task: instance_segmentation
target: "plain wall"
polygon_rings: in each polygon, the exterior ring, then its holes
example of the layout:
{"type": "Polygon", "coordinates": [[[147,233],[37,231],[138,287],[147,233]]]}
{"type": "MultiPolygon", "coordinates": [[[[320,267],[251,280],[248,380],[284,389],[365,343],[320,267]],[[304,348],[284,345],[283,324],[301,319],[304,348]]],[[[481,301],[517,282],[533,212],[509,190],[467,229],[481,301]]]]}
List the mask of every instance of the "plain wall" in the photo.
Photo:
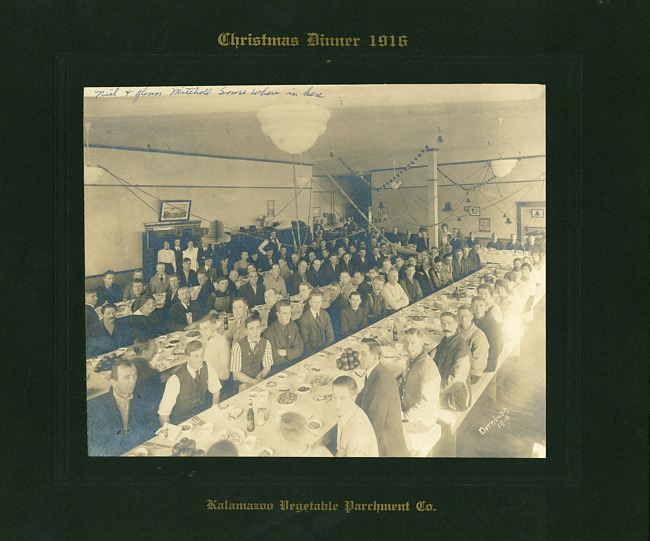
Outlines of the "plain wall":
{"type": "MultiPolygon", "coordinates": [[[[110,267],[117,272],[142,267],[142,234],[145,230],[144,223],[158,222],[161,200],[192,200],[190,220],[201,220],[204,228],[213,220],[222,220],[227,231],[237,231],[239,227],[256,224],[257,216],[266,214],[268,200],[275,200],[276,221],[296,220],[292,164],[183,155],[155,152],[94,148],[93,154],[94,161],[130,184],[139,186],[143,191],[133,188],[128,189],[106,171],[99,180],[85,179],[85,244],[86,276],[102,273],[110,267]]],[[[296,166],[298,186],[309,185],[298,196],[299,219],[307,222],[311,188],[309,180],[312,172],[311,165],[296,166]]]]}

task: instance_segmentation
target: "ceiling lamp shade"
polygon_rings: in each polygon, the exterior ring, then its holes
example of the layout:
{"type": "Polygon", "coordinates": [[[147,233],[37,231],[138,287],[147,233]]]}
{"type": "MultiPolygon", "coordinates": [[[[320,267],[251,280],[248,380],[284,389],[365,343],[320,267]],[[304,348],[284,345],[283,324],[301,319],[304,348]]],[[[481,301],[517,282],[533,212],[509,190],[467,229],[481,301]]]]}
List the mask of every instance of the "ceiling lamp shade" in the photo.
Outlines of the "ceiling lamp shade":
{"type": "Polygon", "coordinates": [[[219,244],[227,242],[230,242],[231,238],[229,234],[224,231],[224,225],[220,220],[210,221],[208,228],[208,233],[202,237],[201,241],[204,246],[207,246],[207,244],[219,244]]]}
{"type": "Polygon", "coordinates": [[[279,149],[291,154],[299,154],[310,149],[316,141],[327,129],[327,122],[331,115],[328,110],[320,106],[305,104],[286,104],[270,106],[257,111],[257,117],[261,125],[262,132],[269,137],[279,149]]]}
{"type": "Polygon", "coordinates": [[[513,170],[517,163],[518,159],[498,159],[496,160],[492,160],[491,163],[492,170],[495,176],[500,177],[504,177],[508,175],[513,170]]]}

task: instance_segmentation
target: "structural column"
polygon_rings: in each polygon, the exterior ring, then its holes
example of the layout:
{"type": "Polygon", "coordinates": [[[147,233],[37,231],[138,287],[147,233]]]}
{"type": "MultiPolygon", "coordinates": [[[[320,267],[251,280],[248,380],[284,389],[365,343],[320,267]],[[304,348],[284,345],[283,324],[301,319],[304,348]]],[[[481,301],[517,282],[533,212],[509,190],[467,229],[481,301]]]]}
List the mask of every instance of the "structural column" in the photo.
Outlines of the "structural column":
{"type": "Polygon", "coordinates": [[[428,211],[427,216],[429,247],[434,246],[439,247],[439,240],[438,235],[439,229],[437,224],[439,220],[438,214],[439,210],[438,199],[438,177],[437,170],[438,160],[437,149],[430,148],[426,150],[427,154],[427,205],[428,211]]]}

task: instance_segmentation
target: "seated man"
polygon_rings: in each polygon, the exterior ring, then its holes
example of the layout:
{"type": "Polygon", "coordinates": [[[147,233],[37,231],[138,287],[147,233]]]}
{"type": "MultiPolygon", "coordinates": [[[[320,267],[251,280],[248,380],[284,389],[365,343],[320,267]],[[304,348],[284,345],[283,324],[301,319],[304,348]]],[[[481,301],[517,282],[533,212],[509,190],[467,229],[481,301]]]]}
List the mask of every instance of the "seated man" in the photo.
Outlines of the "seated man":
{"type": "Polygon", "coordinates": [[[199,285],[197,279],[196,272],[191,267],[193,261],[189,258],[184,258],[182,263],[182,267],[179,272],[180,282],[180,287],[193,287],[199,285]]]}
{"type": "Polygon", "coordinates": [[[245,321],[249,312],[247,301],[243,298],[237,297],[232,302],[233,318],[229,322],[229,326],[225,334],[231,344],[235,344],[234,343],[247,335],[245,321]]]}
{"type": "Polygon", "coordinates": [[[457,411],[463,411],[468,409],[472,402],[470,376],[470,352],[469,347],[458,331],[458,320],[455,314],[448,312],[442,312],[440,319],[443,337],[436,350],[434,361],[438,367],[441,379],[440,392],[440,406],[457,411]]]}
{"type": "Polygon", "coordinates": [[[309,309],[304,312],[298,321],[299,326],[302,339],[305,345],[305,356],[309,356],[334,343],[335,338],[331,321],[328,313],[322,309],[324,295],[322,290],[318,289],[313,289],[310,295],[309,302],[309,309]]]}
{"type": "Polygon", "coordinates": [[[144,295],[139,299],[140,305],[136,311],[130,316],[130,321],[133,333],[134,340],[146,340],[155,338],[164,333],[163,324],[163,312],[155,307],[155,301],[153,297],[149,295],[144,295]]]}
{"type": "Polygon", "coordinates": [[[259,281],[259,275],[257,271],[251,268],[250,267],[248,274],[249,282],[242,285],[239,289],[238,296],[246,299],[249,307],[250,308],[264,304],[264,297],[265,289],[264,284],[259,281]]]}
{"type": "Polygon", "coordinates": [[[339,280],[341,272],[345,271],[349,274],[353,273],[352,272],[351,259],[351,255],[347,252],[343,251],[343,253],[339,255],[339,260],[337,266],[337,270],[339,274],[339,280]]]}
{"type": "Polygon", "coordinates": [[[366,282],[364,273],[360,271],[356,271],[352,279],[352,283],[356,290],[360,293],[363,298],[372,291],[372,287],[369,282],[366,282]]]}
{"type": "Polygon", "coordinates": [[[400,388],[402,416],[402,420],[410,424],[405,429],[406,436],[413,432],[420,432],[431,427],[436,423],[438,416],[440,385],[441,377],[435,364],[428,353],[424,351],[424,337],[422,331],[414,328],[406,329],[405,348],[409,357],[401,383],[400,388]]]}
{"type": "Polygon", "coordinates": [[[366,251],[364,248],[353,254],[350,262],[353,272],[360,271],[363,275],[367,272],[369,268],[369,264],[368,260],[366,256],[366,251]]]}
{"type": "Polygon", "coordinates": [[[302,415],[293,411],[289,411],[280,415],[279,424],[277,432],[283,449],[282,456],[309,457],[333,457],[332,453],[325,447],[321,445],[313,446],[313,441],[311,437],[313,433],[308,430],[307,425],[308,420],[302,415]]]}
{"type": "Polygon", "coordinates": [[[534,301],[536,290],[536,285],[531,275],[531,265],[527,263],[523,263],[521,266],[521,279],[519,284],[517,287],[519,294],[524,304],[522,310],[522,316],[524,321],[532,321],[532,308],[534,301]]]}
{"type": "Polygon", "coordinates": [[[145,297],[152,296],[146,292],[144,280],[135,277],[129,286],[129,300],[133,299],[134,301],[131,306],[131,311],[136,312],[140,307],[145,297]]]}
{"type": "Polygon", "coordinates": [[[480,245],[476,242],[472,247],[469,253],[469,256],[471,263],[472,272],[476,272],[482,268],[482,263],[480,258],[479,251],[480,245]]]}
{"type": "Polygon", "coordinates": [[[506,245],[506,250],[524,251],[523,250],[523,246],[515,234],[511,234],[510,236],[510,240],[506,245]]]}
{"type": "Polygon", "coordinates": [[[339,314],[340,322],[341,336],[344,338],[351,335],[368,326],[368,321],[366,313],[364,309],[360,307],[362,299],[361,294],[357,291],[353,291],[349,298],[349,306],[343,309],[339,314]]]}
{"type": "Polygon", "coordinates": [[[221,386],[219,379],[212,366],[205,362],[203,344],[197,340],[192,340],[185,346],[186,364],[180,366],[167,380],[164,393],[158,409],[159,420],[161,427],[166,422],[177,425],[211,407],[219,402],[221,386]]]}
{"type": "Polygon", "coordinates": [[[96,289],[99,307],[105,303],[118,303],[123,300],[122,291],[119,285],[114,283],[115,276],[115,272],[111,270],[107,270],[103,277],[103,284],[96,289]]]}
{"type": "Polygon", "coordinates": [[[444,282],[448,285],[454,283],[453,268],[453,253],[446,253],[443,257],[443,264],[441,268],[441,271],[444,278],[444,282]]]}
{"type": "MultiPolygon", "coordinates": [[[[297,265],[297,269],[293,272],[289,282],[289,287],[288,291],[290,295],[294,295],[298,293],[298,288],[300,284],[308,280],[307,275],[307,271],[308,265],[305,260],[300,260],[297,265]]],[[[278,269],[279,272],[279,266],[278,269]]]]}
{"type": "Polygon", "coordinates": [[[275,321],[277,320],[277,311],[276,304],[281,298],[273,287],[265,291],[264,298],[265,302],[261,309],[266,313],[266,321],[263,321],[263,324],[268,327],[275,321]]]}
{"type": "Polygon", "coordinates": [[[219,275],[216,270],[213,266],[213,257],[206,257],[202,265],[197,272],[203,271],[207,275],[209,283],[215,283],[219,275]]]}
{"type": "Polygon", "coordinates": [[[474,232],[470,232],[469,236],[465,241],[465,242],[468,247],[472,248],[476,245],[480,246],[480,242],[475,236],[474,232]]]}
{"type": "Polygon", "coordinates": [[[321,267],[319,271],[319,283],[321,286],[325,286],[338,279],[337,268],[338,259],[337,255],[333,254],[329,256],[329,260],[326,260],[321,267]]]}
{"type": "Polygon", "coordinates": [[[160,402],[163,393],[164,387],[161,381],[160,373],[152,367],[152,363],[158,356],[156,340],[148,339],[150,340],[135,340],[132,347],[135,355],[131,360],[136,367],[138,379],[135,389],[135,394],[146,394],[154,408],[160,402]]]}
{"type": "Polygon", "coordinates": [[[320,287],[320,269],[323,262],[319,259],[314,259],[307,271],[307,282],[311,284],[313,288],[314,287],[320,287]]]}
{"type": "Polygon", "coordinates": [[[279,264],[274,262],[271,266],[269,271],[264,278],[264,285],[266,290],[273,288],[279,295],[283,297],[287,297],[288,293],[286,284],[284,280],[280,274],[280,268],[279,264]]]}
{"type": "Polygon", "coordinates": [[[278,261],[279,266],[280,270],[280,276],[285,280],[285,285],[290,278],[292,274],[292,270],[289,268],[286,257],[280,257],[278,261]]]}
{"type": "Polygon", "coordinates": [[[87,343],[86,345],[88,358],[104,354],[129,345],[133,342],[132,330],[129,324],[129,318],[116,318],[116,307],[112,304],[108,303],[103,305],[101,309],[102,315],[102,319],[93,325],[88,331],[87,343]]]}
{"type": "Polygon", "coordinates": [[[205,351],[204,358],[207,364],[211,365],[218,377],[221,385],[220,399],[225,400],[234,394],[232,378],[231,377],[231,365],[230,361],[231,351],[231,345],[225,334],[218,332],[219,320],[213,312],[200,321],[200,325],[203,331],[204,325],[208,324],[210,334],[208,338],[202,333],[202,338],[205,344],[205,351]]]}
{"type": "Polygon", "coordinates": [[[204,270],[199,270],[197,273],[197,278],[200,288],[196,301],[199,305],[201,316],[209,314],[210,309],[208,306],[208,301],[210,297],[215,291],[213,286],[204,270]]]}
{"type": "MultiPolygon", "coordinates": [[[[329,292],[330,294],[330,304],[325,308],[330,317],[334,333],[336,339],[340,339],[341,335],[340,318],[340,314],[342,310],[349,306],[347,299],[344,296],[341,291],[341,285],[339,281],[335,281],[330,284],[329,292]]],[[[325,306],[325,300],[322,306],[325,306]]]]}
{"type": "Polygon", "coordinates": [[[431,280],[432,286],[434,292],[444,288],[450,284],[447,279],[447,275],[444,273],[443,266],[442,258],[439,256],[435,256],[433,260],[433,264],[429,271],[429,276],[431,280]]]}
{"type": "Polygon", "coordinates": [[[368,294],[364,300],[364,308],[370,325],[382,319],[388,315],[388,309],[382,293],[385,283],[383,277],[378,275],[373,278],[371,283],[372,289],[371,293],[368,294]]]}
{"type": "Polygon", "coordinates": [[[457,314],[459,325],[459,331],[460,335],[465,341],[469,347],[470,351],[470,380],[471,384],[477,383],[486,368],[489,350],[489,343],[484,333],[475,326],[473,319],[473,313],[471,308],[468,304],[463,304],[458,307],[457,314]]]}
{"type": "Polygon", "coordinates": [[[419,284],[415,277],[415,266],[409,263],[406,267],[405,277],[399,283],[406,293],[411,304],[420,300],[423,298],[423,294],[419,284]]]}
{"type": "Polygon", "coordinates": [[[233,343],[231,354],[231,368],[234,380],[239,383],[239,393],[265,379],[270,371],[273,364],[272,346],[266,338],[261,337],[261,322],[259,316],[255,313],[245,319],[247,336],[233,343]]]}
{"type": "Polygon", "coordinates": [[[179,301],[171,306],[169,312],[168,328],[169,332],[190,330],[196,328],[201,315],[200,307],[196,300],[192,302],[189,287],[181,287],[178,292],[179,301]]]}
{"type": "Polygon", "coordinates": [[[88,333],[89,329],[100,320],[95,308],[98,299],[96,291],[90,290],[86,290],[85,294],[86,312],[86,333],[88,333]]]}
{"type": "Polygon", "coordinates": [[[169,276],[165,273],[166,266],[164,262],[158,262],[156,265],[156,274],[150,279],[148,287],[150,295],[154,295],[160,293],[166,293],[170,286],[169,283],[169,276]]]}
{"type": "MultiPolygon", "coordinates": [[[[396,380],[388,369],[381,364],[381,345],[375,340],[364,338],[359,346],[359,356],[360,366],[365,372],[365,383],[363,388],[356,398],[356,404],[365,412],[373,427],[377,439],[379,456],[386,457],[405,457],[409,455],[404,436],[401,420],[402,413],[399,390],[396,380]]],[[[350,298],[351,302],[358,293],[354,293],[350,298]]]]}
{"type": "Polygon", "coordinates": [[[409,305],[409,299],[406,293],[402,287],[398,282],[398,271],[395,269],[391,269],[387,274],[388,281],[383,285],[382,293],[386,306],[389,311],[396,311],[409,305]]]}
{"type": "Polygon", "coordinates": [[[497,322],[500,326],[503,322],[503,316],[502,311],[499,305],[494,302],[491,285],[486,283],[480,283],[477,288],[477,294],[483,298],[485,302],[486,308],[487,313],[491,315],[497,322]]]}
{"type": "Polygon", "coordinates": [[[211,293],[207,303],[208,312],[226,313],[225,314],[232,312],[232,304],[233,298],[231,294],[228,290],[229,280],[227,276],[220,276],[217,278],[215,291],[211,293]]]}
{"type": "Polygon", "coordinates": [[[304,349],[304,345],[298,325],[291,320],[292,313],[290,301],[283,299],[276,303],[277,319],[264,331],[263,336],[271,343],[273,354],[273,372],[278,372],[299,361],[302,356],[304,349]]]}
{"type": "Polygon", "coordinates": [[[498,237],[497,233],[493,233],[491,237],[491,241],[489,241],[487,245],[487,249],[501,250],[505,249],[503,248],[503,244],[499,239],[498,241],[498,237]]]}
{"type": "Polygon", "coordinates": [[[454,252],[454,258],[452,262],[452,277],[454,282],[461,280],[465,275],[463,273],[465,269],[462,263],[463,257],[463,249],[459,249],[454,252]]]}
{"type": "Polygon", "coordinates": [[[464,278],[465,277],[479,269],[475,267],[475,261],[472,255],[470,255],[470,246],[465,245],[462,249],[463,256],[461,260],[461,272],[464,278]]]}
{"type": "Polygon", "coordinates": [[[217,277],[223,276],[228,277],[232,269],[230,268],[228,255],[225,254],[221,256],[219,265],[216,269],[217,277]]]}
{"type": "Polygon", "coordinates": [[[380,275],[387,279],[388,272],[393,268],[393,265],[390,257],[387,257],[381,260],[381,266],[378,273],[380,275]]]}
{"type": "Polygon", "coordinates": [[[144,272],[140,269],[134,271],[132,277],[132,281],[125,287],[122,300],[124,301],[129,300],[136,299],[139,295],[134,293],[133,286],[134,282],[138,281],[138,283],[144,283],[144,272]]]}
{"type": "Polygon", "coordinates": [[[113,365],[109,381],[111,385],[111,391],[92,399],[87,402],[88,414],[88,456],[118,456],[126,452],[153,437],[156,426],[154,407],[150,402],[146,394],[138,394],[134,393],[137,380],[137,369],[131,361],[121,360],[113,365]]]}
{"type": "Polygon", "coordinates": [[[178,302],[178,290],[180,287],[180,277],[176,274],[172,274],[169,278],[169,288],[166,293],[163,309],[169,309],[173,303],[178,302]]]}
{"type": "Polygon", "coordinates": [[[404,258],[401,254],[397,254],[395,258],[395,266],[394,266],[398,272],[398,281],[404,279],[406,275],[406,268],[407,268],[405,263],[404,258]]]}
{"type": "Polygon", "coordinates": [[[356,286],[352,282],[351,275],[348,270],[341,270],[339,275],[340,279],[341,293],[347,302],[351,293],[356,290],[356,286]]]}
{"type": "Polygon", "coordinates": [[[339,376],[332,382],[332,398],[338,418],[337,433],[337,450],[336,457],[379,457],[377,439],[372,424],[362,409],[355,403],[358,388],[355,380],[348,376],[339,376]]]}

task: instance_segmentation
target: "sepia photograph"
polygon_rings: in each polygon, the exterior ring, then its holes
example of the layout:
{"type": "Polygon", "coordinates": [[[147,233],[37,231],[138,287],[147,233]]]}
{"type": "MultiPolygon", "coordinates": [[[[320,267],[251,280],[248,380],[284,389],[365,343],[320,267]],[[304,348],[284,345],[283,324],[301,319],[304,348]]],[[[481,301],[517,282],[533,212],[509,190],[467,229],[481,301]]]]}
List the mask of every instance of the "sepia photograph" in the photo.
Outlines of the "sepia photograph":
{"type": "Polygon", "coordinates": [[[87,443],[90,457],[189,457],[546,458],[546,88],[539,84],[385,84],[381,85],[307,85],[120,87],[85,88],[83,112],[86,347],[87,443]]]}

